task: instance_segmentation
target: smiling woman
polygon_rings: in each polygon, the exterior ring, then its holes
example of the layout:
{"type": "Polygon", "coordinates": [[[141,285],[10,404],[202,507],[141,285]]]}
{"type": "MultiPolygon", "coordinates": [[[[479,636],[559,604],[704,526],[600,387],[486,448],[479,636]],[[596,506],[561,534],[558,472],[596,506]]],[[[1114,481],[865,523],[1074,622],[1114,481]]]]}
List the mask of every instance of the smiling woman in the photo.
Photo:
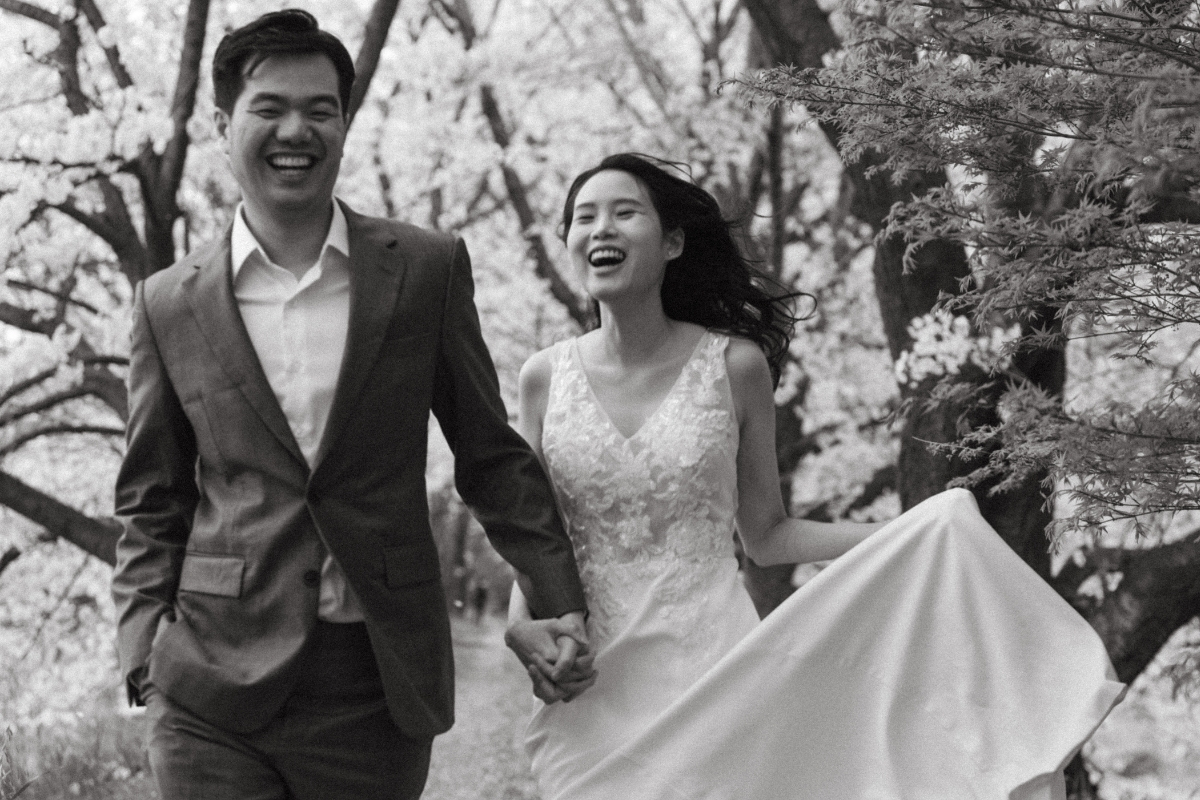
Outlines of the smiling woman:
{"type": "Polygon", "coordinates": [[[519,428],[546,465],[577,555],[590,613],[582,655],[552,624],[529,616],[519,588],[514,590],[506,639],[525,664],[539,699],[525,741],[545,800],[659,800],[708,797],[996,798],[1062,800],[1062,767],[1122,693],[1095,631],[1008,548],[983,519],[971,494],[961,489],[937,495],[891,523],[819,522],[788,517],[781,495],[776,450],[772,371],[790,336],[789,296],[770,294],[739,252],[713,197],[638,155],[613,156],[575,180],[564,209],[564,231],[570,256],[599,310],[600,328],[535,354],[520,373],[519,428]],[[759,565],[838,560],[761,623],[738,576],[734,536],[759,565]]]}
{"type": "Polygon", "coordinates": [[[575,198],[574,213],[565,240],[573,264],[582,269],[584,286],[589,296],[601,303],[602,310],[609,303],[659,303],[658,292],[668,262],[681,254],[684,242],[683,231],[678,228],[664,230],[647,188],[629,173],[616,170],[606,170],[596,175],[583,186],[575,198]]]}

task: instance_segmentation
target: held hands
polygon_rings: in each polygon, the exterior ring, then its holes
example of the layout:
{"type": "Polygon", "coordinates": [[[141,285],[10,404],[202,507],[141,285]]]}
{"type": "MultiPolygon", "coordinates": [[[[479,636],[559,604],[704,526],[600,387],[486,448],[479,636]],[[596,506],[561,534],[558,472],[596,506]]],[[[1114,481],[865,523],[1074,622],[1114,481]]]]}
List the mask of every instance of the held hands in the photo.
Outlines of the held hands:
{"type": "Polygon", "coordinates": [[[532,681],[534,694],[548,705],[558,701],[569,702],[592,685],[597,677],[592,665],[594,656],[590,651],[582,612],[572,612],[557,618],[540,620],[523,620],[510,623],[505,635],[505,641],[525,667],[532,681]]]}

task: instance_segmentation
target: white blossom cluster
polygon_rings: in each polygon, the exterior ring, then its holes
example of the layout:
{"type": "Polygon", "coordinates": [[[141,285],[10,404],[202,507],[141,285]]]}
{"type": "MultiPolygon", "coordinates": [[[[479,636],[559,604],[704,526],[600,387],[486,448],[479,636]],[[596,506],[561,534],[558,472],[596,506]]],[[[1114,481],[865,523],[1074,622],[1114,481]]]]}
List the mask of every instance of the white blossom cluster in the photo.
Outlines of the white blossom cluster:
{"type": "Polygon", "coordinates": [[[957,374],[965,364],[972,363],[987,371],[992,372],[1006,368],[1011,360],[1004,352],[1006,344],[1019,336],[1021,326],[1015,325],[1005,328],[994,326],[989,334],[972,336],[969,320],[964,316],[953,316],[945,310],[937,310],[915,318],[909,323],[908,332],[912,341],[912,348],[901,353],[894,366],[897,381],[901,386],[918,384],[928,378],[957,374]]]}

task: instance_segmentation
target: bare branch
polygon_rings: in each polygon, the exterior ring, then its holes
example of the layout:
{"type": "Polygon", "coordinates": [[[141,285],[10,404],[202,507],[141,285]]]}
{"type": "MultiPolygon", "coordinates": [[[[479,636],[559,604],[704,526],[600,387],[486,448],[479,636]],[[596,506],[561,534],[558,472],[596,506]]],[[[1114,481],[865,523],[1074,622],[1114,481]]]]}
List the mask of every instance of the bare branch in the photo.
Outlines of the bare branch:
{"type": "Polygon", "coordinates": [[[351,92],[349,107],[347,113],[348,125],[352,123],[365,98],[378,64],[381,52],[386,42],[389,30],[401,0],[376,0],[372,7],[365,29],[364,38],[355,62],[356,78],[351,92]]]}
{"type": "Polygon", "coordinates": [[[18,329],[47,336],[51,336],[57,328],[59,321],[43,315],[37,310],[24,308],[0,301],[0,323],[7,324],[18,329]]]}
{"type": "Polygon", "coordinates": [[[111,565],[115,564],[116,542],[121,530],[120,524],[110,518],[92,518],[32,487],[7,472],[0,471],[0,503],[45,528],[50,534],[67,540],[94,556],[111,565]]]}
{"type": "Polygon", "coordinates": [[[124,356],[108,355],[94,355],[92,356],[80,356],[79,361],[89,365],[104,365],[129,366],[129,358],[124,356]]]}
{"type": "MultiPolygon", "coordinates": [[[[131,282],[135,282],[175,261],[174,224],[180,215],[177,195],[190,142],[187,124],[194,112],[209,11],[209,0],[189,0],[179,64],[171,105],[173,134],[159,157],[147,142],[131,168],[141,185],[144,215],[144,246],[140,274],[130,276],[131,282]]],[[[106,196],[106,212],[115,217],[129,215],[123,204],[117,209],[117,197],[109,192],[106,196]]],[[[129,250],[132,241],[124,245],[129,250]]]]}
{"type": "MultiPolygon", "coordinates": [[[[78,222],[100,238],[111,247],[120,263],[121,269],[131,283],[135,283],[152,273],[150,255],[139,237],[121,191],[107,176],[99,176],[95,181],[105,201],[104,211],[97,213],[89,212],[79,208],[71,198],[57,205],[39,207],[35,213],[45,208],[52,208],[78,222]]],[[[142,181],[143,194],[154,191],[154,183],[142,181]]],[[[159,269],[168,265],[170,261],[156,265],[159,269]]],[[[147,216],[147,228],[152,220],[147,216]]],[[[139,179],[144,177],[139,170],[139,179]]]]}
{"type": "MultiPolygon", "coordinates": [[[[123,89],[133,85],[133,81],[122,61],[118,47],[115,43],[106,47],[102,46],[107,60],[118,86],[123,89]]],[[[84,14],[95,33],[99,34],[106,26],[106,22],[95,0],[76,0],[76,6],[84,14]]]]}
{"type": "Polygon", "coordinates": [[[34,4],[20,0],[0,0],[0,9],[34,20],[58,31],[61,20],[57,14],[34,4]]]}
{"type": "Polygon", "coordinates": [[[118,437],[123,437],[125,432],[124,428],[98,425],[77,425],[64,423],[44,426],[22,434],[16,437],[6,445],[0,447],[0,457],[13,453],[29,442],[49,435],[82,434],[94,434],[118,437]]]}
{"type": "Polygon", "coordinates": [[[0,557],[0,575],[21,555],[21,551],[15,547],[10,546],[0,557]]]}
{"type": "Polygon", "coordinates": [[[74,20],[62,19],[59,26],[59,43],[54,56],[60,77],[60,84],[69,109],[73,115],[80,116],[87,114],[91,105],[82,89],[78,69],[78,51],[80,47],[79,32],[74,20]]]}
{"type": "Polygon", "coordinates": [[[10,424],[18,419],[48,410],[69,401],[85,397],[91,394],[90,390],[84,385],[80,385],[52,393],[41,399],[28,405],[0,414],[0,427],[10,424]]]}
{"type": "MultiPolygon", "coordinates": [[[[588,312],[553,264],[541,235],[536,228],[536,218],[528,200],[525,186],[511,166],[502,162],[501,169],[509,200],[518,218],[522,234],[529,245],[531,256],[534,260],[536,275],[548,281],[551,294],[567,311],[570,316],[582,327],[587,326],[588,312]]],[[[512,138],[504,121],[490,84],[483,84],[480,88],[482,110],[487,120],[495,141],[501,148],[506,150],[512,138]]]]}
{"type": "Polygon", "coordinates": [[[55,375],[58,370],[57,366],[42,371],[30,377],[15,383],[7,389],[0,393],[0,406],[27,390],[36,386],[44,382],[55,375]]]}
{"type": "Polygon", "coordinates": [[[64,303],[75,305],[85,309],[94,314],[98,314],[101,312],[96,307],[86,302],[71,297],[69,293],[53,290],[23,281],[14,279],[7,279],[7,285],[18,289],[45,294],[55,298],[64,303]]]}

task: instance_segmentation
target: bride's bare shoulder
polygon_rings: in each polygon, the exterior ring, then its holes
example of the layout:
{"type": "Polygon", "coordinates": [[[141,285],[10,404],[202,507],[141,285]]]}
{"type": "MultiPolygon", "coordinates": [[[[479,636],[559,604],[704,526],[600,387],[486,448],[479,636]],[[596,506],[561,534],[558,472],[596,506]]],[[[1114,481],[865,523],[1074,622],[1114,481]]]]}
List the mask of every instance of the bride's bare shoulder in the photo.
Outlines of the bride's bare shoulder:
{"type": "Polygon", "coordinates": [[[765,356],[757,344],[750,340],[736,336],[730,336],[725,355],[726,370],[739,424],[751,419],[764,419],[769,415],[773,420],[774,386],[771,371],[765,356]]]}
{"type": "Polygon", "coordinates": [[[758,345],[751,340],[738,336],[730,336],[725,355],[727,372],[732,384],[739,386],[761,384],[764,378],[770,386],[771,374],[765,355],[758,345]]]}
{"type": "Polygon", "coordinates": [[[553,355],[556,351],[556,347],[552,346],[536,353],[526,360],[519,373],[519,391],[522,396],[544,396],[548,391],[553,365],[553,355]]]}

